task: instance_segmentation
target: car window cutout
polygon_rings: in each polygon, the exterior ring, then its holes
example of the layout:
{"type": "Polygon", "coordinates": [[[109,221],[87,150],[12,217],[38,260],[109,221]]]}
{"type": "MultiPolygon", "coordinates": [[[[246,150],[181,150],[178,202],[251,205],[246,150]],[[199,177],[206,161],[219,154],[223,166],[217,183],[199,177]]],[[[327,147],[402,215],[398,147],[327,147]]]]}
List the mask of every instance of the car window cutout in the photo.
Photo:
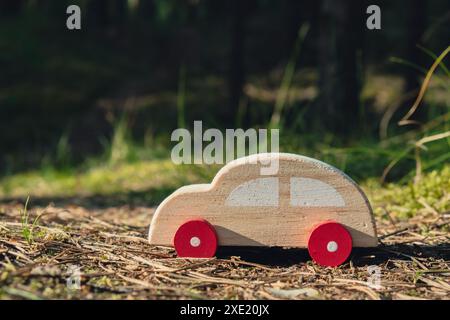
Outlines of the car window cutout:
{"type": "Polygon", "coordinates": [[[291,206],[302,207],[341,207],[345,206],[345,202],[341,194],[332,186],[320,180],[309,178],[304,178],[292,177],[290,180],[290,202],[291,206]]]}
{"type": "Polygon", "coordinates": [[[279,182],[277,177],[268,177],[266,178],[260,178],[248,181],[235,188],[230,194],[226,200],[225,204],[228,206],[240,207],[251,206],[265,207],[278,206],[279,202],[279,182]]]}

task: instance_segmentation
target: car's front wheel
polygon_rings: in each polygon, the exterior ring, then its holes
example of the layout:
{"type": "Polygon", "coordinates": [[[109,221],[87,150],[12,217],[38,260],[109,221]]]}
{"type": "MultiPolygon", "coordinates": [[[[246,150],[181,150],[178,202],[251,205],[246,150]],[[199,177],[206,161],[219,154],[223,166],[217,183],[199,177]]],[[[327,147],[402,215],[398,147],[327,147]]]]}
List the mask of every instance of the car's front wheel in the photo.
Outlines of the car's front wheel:
{"type": "Polygon", "coordinates": [[[352,250],[352,237],[346,228],[340,224],[332,221],[328,221],[316,226],[311,233],[308,242],[308,251],[313,260],[320,265],[325,266],[331,266],[333,267],[338,266],[345,262],[349,256],[352,250]]]}
{"type": "Polygon", "coordinates": [[[195,220],[190,220],[179,227],[175,234],[173,242],[178,256],[180,257],[199,258],[209,258],[214,256],[216,252],[218,240],[214,227],[205,220],[199,219],[195,220]]]}

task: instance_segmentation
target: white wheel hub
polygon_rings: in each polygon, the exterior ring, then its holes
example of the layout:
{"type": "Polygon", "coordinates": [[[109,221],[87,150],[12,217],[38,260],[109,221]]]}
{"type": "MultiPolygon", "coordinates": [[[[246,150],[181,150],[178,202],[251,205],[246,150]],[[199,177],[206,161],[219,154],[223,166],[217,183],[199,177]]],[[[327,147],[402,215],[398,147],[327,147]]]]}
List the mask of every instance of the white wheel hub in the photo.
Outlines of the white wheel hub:
{"type": "Polygon", "coordinates": [[[199,238],[194,236],[194,238],[193,236],[190,240],[190,245],[193,247],[198,247],[201,243],[200,239],[199,238]]]}
{"type": "Polygon", "coordinates": [[[338,244],[334,241],[330,241],[329,243],[328,241],[327,248],[328,252],[336,252],[338,249],[338,244]]]}

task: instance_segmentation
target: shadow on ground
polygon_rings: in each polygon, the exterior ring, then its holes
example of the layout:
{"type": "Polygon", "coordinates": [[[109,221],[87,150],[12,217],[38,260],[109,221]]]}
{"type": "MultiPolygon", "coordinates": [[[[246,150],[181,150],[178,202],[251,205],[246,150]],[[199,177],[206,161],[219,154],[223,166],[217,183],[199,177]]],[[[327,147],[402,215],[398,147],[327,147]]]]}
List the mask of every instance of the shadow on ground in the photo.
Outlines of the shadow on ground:
{"type": "MultiPolygon", "coordinates": [[[[391,260],[407,260],[428,258],[450,260],[450,243],[446,243],[433,246],[416,245],[412,244],[380,245],[375,248],[357,248],[353,249],[350,259],[354,266],[377,265],[387,263],[391,260]]],[[[271,266],[287,267],[299,263],[304,263],[311,260],[307,249],[261,248],[263,247],[220,247],[216,255],[220,258],[228,258],[232,256],[238,256],[243,260],[250,262],[271,266]]]]}

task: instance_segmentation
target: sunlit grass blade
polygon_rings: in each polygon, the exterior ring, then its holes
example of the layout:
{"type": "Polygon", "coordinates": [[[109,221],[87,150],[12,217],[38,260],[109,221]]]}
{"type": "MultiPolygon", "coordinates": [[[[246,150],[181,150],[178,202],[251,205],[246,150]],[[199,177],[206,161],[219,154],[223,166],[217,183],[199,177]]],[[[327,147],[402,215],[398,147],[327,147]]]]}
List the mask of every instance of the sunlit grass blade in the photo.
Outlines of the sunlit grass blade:
{"type": "Polygon", "coordinates": [[[300,27],[296,41],[288,63],[285,68],[283,78],[276,98],[274,110],[270,122],[270,128],[279,128],[281,120],[281,115],[287,100],[289,91],[295,71],[297,58],[300,53],[301,47],[307,34],[309,30],[309,24],[305,23],[300,27]]]}
{"type": "Polygon", "coordinates": [[[419,94],[413,105],[406,115],[399,121],[399,125],[404,125],[409,123],[409,118],[414,114],[421,102],[425,94],[430,82],[432,76],[437,67],[448,53],[450,52],[450,46],[445,50],[443,51],[439,57],[435,60],[433,64],[428,71],[426,76],[421,87],[419,94]]]}

